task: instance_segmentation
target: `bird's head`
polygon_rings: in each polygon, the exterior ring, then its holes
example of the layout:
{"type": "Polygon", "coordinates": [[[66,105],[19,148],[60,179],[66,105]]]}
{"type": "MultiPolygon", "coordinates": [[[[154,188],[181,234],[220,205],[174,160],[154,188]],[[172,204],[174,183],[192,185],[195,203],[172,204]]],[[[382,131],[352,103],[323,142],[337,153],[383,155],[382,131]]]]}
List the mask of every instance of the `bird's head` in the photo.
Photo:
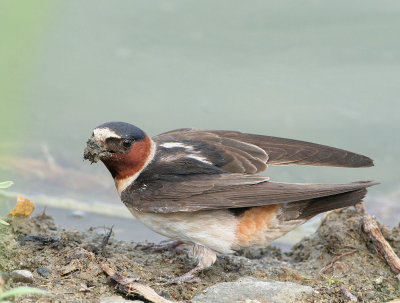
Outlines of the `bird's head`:
{"type": "Polygon", "coordinates": [[[84,158],[94,163],[100,160],[104,163],[116,181],[128,178],[138,174],[143,168],[153,153],[154,145],[152,141],[147,134],[137,127],[128,123],[122,122],[107,122],[95,128],[92,135],[88,140],[84,153],[84,158]]]}

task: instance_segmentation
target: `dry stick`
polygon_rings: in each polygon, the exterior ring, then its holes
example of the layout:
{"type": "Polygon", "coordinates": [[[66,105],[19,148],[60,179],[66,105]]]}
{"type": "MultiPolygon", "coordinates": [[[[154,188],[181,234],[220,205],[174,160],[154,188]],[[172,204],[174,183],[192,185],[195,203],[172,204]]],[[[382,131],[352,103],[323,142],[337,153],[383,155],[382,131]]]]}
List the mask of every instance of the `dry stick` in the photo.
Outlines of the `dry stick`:
{"type": "Polygon", "coordinates": [[[108,233],[104,236],[101,244],[100,247],[101,254],[104,256],[104,250],[106,245],[107,245],[112,234],[113,229],[114,225],[112,225],[108,233]]]}
{"type": "Polygon", "coordinates": [[[340,255],[336,256],[330,261],[323,266],[320,271],[319,274],[321,274],[323,273],[332,267],[333,267],[334,263],[338,261],[341,258],[350,254],[357,252],[357,250],[351,250],[353,251],[349,251],[340,255]]]}
{"type": "Polygon", "coordinates": [[[158,295],[152,288],[141,283],[131,281],[134,279],[125,277],[105,264],[103,264],[102,267],[103,271],[112,279],[119,284],[119,289],[127,295],[132,296],[135,294],[137,294],[152,302],[157,303],[174,303],[174,302],[166,299],[158,295]]]}
{"type": "Polygon", "coordinates": [[[352,302],[359,302],[357,298],[358,297],[356,297],[348,290],[347,290],[343,285],[340,289],[342,293],[345,297],[347,299],[352,302]]]}
{"type": "Polygon", "coordinates": [[[374,217],[370,215],[365,215],[363,218],[363,228],[370,238],[378,250],[382,254],[394,273],[395,273],[397,278],[400,280],[400,258],[396,254],[390,245],[385,239],[382,234],[378,225],[374,217]]]}

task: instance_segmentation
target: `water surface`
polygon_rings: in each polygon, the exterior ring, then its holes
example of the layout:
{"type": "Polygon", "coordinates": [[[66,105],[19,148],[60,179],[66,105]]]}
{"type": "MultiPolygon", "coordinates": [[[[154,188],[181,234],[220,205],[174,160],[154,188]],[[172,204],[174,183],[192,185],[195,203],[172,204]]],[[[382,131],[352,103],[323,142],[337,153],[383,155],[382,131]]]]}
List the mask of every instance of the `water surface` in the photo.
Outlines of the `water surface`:
{"type": "MultiPolygon", "coordinates": [[[[67,1],[42,1],[40,7],[5,1],[0,4],[0,65],[0,106],[0,180],[15,180],[13,191],[35,199],[39,204],[67,208],[65,212],[55,211],[55,215],[63,220],[76,210],[125,217],[129,214],[120,203],[111,178],[105,168],[82,161],[84,146],[94,127],[106,121],[125,121],[137,125],[151,135],[177,128],[229,129],[291,138],[331,145],[367,155],[375,160],[375,167],[366,169],[299,167],[270,167],[265,174],[275,181],[337,183],[361,180],[376,180],[383,184],[370,189],[367,208],[387,224],[397,224],[400,212],[400,179],[397,161],[400,157],[400,38],[400,3],[396,1],[365,2],[361,1],[337,1],[333,2],[295,1],[284,2],[262,1],[245,2],[239,1],[84,1],[71,0],[67,1]]],[[[3,203],[1,211],[5,213],[11,205],[3,203]]]]}

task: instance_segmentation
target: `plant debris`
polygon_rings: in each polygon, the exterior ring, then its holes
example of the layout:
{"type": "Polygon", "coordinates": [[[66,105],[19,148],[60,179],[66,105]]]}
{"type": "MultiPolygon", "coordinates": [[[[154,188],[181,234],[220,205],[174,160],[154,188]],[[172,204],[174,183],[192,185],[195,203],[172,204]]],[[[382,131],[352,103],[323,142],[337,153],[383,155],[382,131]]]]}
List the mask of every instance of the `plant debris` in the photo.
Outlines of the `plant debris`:
{"type": "MultiPolygon", "coordinates": [[[[44,215],[32,217],[13,217],[9,226],[0,225],[0,276],[8,274],[15,270],[30,270],[34,278],[30,285],[51,292],[53,302],[99,302],[101,298],[116,296],[117,291],[125,288],[125,295],[131,294],[130,298],[151,302],[152,298],[145,300],[143,294],[132,286],[142,285],[154,290],[153,295],[161,296],[172,302],[189,300],[200,294],[210,286],[222,282],[233,282],[244,276],[279,281],[288,281],[313,287],[315,292],[309,302],[347,302],[354,297],[360,302],[386,302],[400,297],[399,282],[384,258],[376,252],[376,246],[363,230],[363,221],[364,215],[351,209],[331,212],[324,218],[318,230],[295,245],[289,253],[281,253],[279,249],[272,246],[260,249],[248,249],[233,255],[220,255],[215,265],[199,273],[200,283],[170,285],[160,282],[160,277],[179,276],[191,269],[196,261],[188,259],[186,247],[162,251],[147,249],[149,243],[132,243],[115,240],[108,230],[98,234],[94,229],[84,232],[57,229],[51,217],[44,215]],[[105,242],[106,254],[99,253],[99,247],[105,242]],[[104,265],[108,266],[114,273],[105,274],[104,265]],[[47,270],[45,275],[39,274],[44,266],[47,270]],[[140,283],[128,278],[133,277],[140,279],[140,283]],[[108,276],[119,278],[112,281],[108,276]]],[[[389,230],[381,227],[382,234],[396,255],[400,253],[400,227],[389,230]]],[[[24,285],[24,283],[3,279],[2,283],[5,290],[24,285]]],[[[38,299],[38,295],[33,294],[27,296],[33,300],[38,299]]]]}
{"type": "Polygon", "coordinates": [[[396,275],[396,276],[400,281],[400,259],[388,242],[385,239],[377,223],[375,218],[370,215],[365,215],[363,218],[363,229],[369,236],[376,247],[377,251],[384,256],[385,259],[392,270],[396,275]]]}
{"type": "Polygon", "coordinates": [[[24,197],[20,195],[19,195],[15,206],[13,210],[10,211],[9,215],[12,216],[26,216],[26,217],[31,215],[35,208],[35,203],[24,197]]]}
{"type": "Polygon", "coordinates": [[[118,272],[110,268],[107,264],[102,264],[102,268],[105,273],[110,276],[111,279],[118,283],[118,290],[124,294],[128,296],[134,297],[135,295],[139,295],[144,298],[152,302],[157,303],[173,303],[173,301],[168,300],[161,296],[156,293],[152,288],[136,281],[138,279],[128,278],[124,276],[118,272]]]}

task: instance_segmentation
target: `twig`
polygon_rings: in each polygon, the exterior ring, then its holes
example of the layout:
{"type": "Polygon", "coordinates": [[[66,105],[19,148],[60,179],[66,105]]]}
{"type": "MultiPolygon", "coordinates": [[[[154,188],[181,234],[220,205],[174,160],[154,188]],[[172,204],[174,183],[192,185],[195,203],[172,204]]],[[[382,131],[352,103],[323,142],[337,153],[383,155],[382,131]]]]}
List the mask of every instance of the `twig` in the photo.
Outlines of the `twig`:
{"type": "Polygon", "coordinates": [[[102,242],[100,246],[100,250],[103,256],[103,251],[105,247],[109,241],[110,237],[111,237],[114,225],[112,225],[108,233],[103,237],[102,242]]]}
{"type": "Polygon", "coordinates": [[[319,273],[320,274],[324,273],[326,271],[331,268],[334,264],[336,262],[341,258],[348,255],[356,252],[358,250],[353,250],[334,257],[332,260],[325,264],[323,268],[322,267],[319,273]]]}
{"type": "Polygon", "coordinates": [[[46,210],[47,210],[47,206],[44,206],[44,208],[42,212],[39,216],[42,217],[47,217],[46,210]]]}
{"type": "Polygon", "coordinates": [[[57,237],[48,236],[30,235],[27,236],[23,238],[23,241],[27,241],[38,242],[42,244],[42,245],[46,245],[53,244],[61,242],[61,238],[57,237]]]}
{"type": "Polygon", "coordinates": [[[105,264],[103,264],[102,267],[103,271],[113,280],[118,283],[118,289],[126,295],[130,296],[139,295],[152,302],[157,303],[175,303],[160,296],[150,287],[139,282],[135,282],[132,278],[128,278],[122,275],[105,264]]]}
{"type": "Polygon", "coordinates": [[[357,296],[356,298],[349,290],[347,290],[343,285],[340,289],[340,290],[345,297],[347,299],[352,302],[358,302],[357,296]]]}
{"type": "Polygon", "coordinates": [[[390,245],[383,236],[377,223],[375,218],[370,215],[365,215],[363,218],[363,229],[365,233],[367,233],[370,238],[377,249],[384,257],[386,261],[396,275],[396,276],[400,281],[400,258],[396,254],[390,245]]]}

